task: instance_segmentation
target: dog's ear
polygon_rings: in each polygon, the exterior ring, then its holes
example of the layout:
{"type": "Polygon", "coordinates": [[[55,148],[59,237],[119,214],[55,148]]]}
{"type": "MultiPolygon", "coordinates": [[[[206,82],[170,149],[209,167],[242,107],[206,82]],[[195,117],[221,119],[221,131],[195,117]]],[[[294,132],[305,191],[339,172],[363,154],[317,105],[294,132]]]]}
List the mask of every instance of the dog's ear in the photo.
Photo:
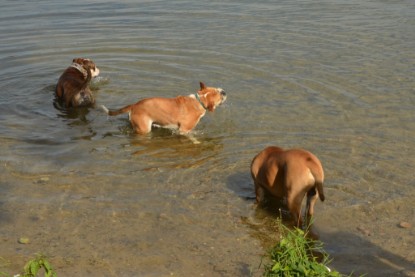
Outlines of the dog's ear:
{"type": "Polygon", "coordinates": [[[82,65],[83,63],[83,59],[81,58],[74,58],[72,62],[72,63],[76,63],[82,65]]]}
{"type": "Polygon", "coordinates": [[[200,82],[200,90],[202,90],[206,89],[206,85],[202,82],[200,82]]]}

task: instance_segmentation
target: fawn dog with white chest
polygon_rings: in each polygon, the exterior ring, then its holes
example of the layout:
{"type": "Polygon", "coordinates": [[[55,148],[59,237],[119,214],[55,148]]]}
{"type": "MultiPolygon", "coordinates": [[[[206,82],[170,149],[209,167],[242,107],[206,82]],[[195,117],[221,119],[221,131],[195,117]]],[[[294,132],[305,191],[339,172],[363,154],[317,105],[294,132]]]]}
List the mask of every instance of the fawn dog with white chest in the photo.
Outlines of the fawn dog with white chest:
{"type": "Polygon", "coordinates": [[[222,88],[207,87],[203,82],[200,82],[200,90],[194,94],[186,96],[179,96],[172,98],[155,97],[143,99],[134,104],[129,105],[117,110],[108,110],[105,106],[101,106],[107,114],[112,116],[124,113],[129,113],[129,119],[135,132],[139,134],[146,134],[150,132],[153,125],[167,128],[178,129],[181,134],[187,135],[198,123],[201,118],[205,115],[206,111],[214,112],[215,108],[226,101],[226,94],[222,88]]]}

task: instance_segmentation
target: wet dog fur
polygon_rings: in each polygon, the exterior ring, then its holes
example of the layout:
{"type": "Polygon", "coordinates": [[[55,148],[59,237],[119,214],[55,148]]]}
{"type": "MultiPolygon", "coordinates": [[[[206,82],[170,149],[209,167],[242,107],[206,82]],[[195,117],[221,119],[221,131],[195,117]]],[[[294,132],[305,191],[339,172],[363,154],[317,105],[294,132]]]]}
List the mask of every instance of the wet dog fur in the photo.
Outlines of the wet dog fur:
{"type": "Polygon", "coordinates": [[[255,156],[251,164],[251,175],[254,181],[257,204],[263,200],[266,193],[278,198],[286,198],[287,206],[296,227],[302,227],[301,207],[303,199],[307,195],[306,211],[307,219],[306,225],[310,224],[310,220],[314,213],[314,206],[318,197],[323,202],[325,198],[323,190],[324,174],[323,168],[321,163],[317,157],[308,151],[301,149],[294,149],[284,150],[279,147],[272,146],[266,148],[255,156]]]}
{"type": "Polygon", "coordinates": [[[212,112],[221,104],[226,100],[226,94],[222,88],[207,87],[203,82],[200,82],[200,90],[194,94],[186,96],[179,96],[172,98],[155,97],[143,99],[134,104],[129,105],[117,110],[110,110],[103,106],[101,107],[108,115],[113,116],[128,112],[130,121],[136,133],[143,135],[149,133],[154,125],[172,129],[178,129],[180,134],[187,135],[198,123],[201,118],[205,115],[206,111],[212,112]]]}
{"type": "Polygon", "coordinates": [[[89,87],[89,84],[92,78],[98,76],[100,71],[92,60],[83,58],[74,58],[71,65],[65,70],[60,77],[56,86],[55,92],[55,96],[58,101],[64,104],[65,108],[91,106],[95,103],[95,99],[89,87]]]}

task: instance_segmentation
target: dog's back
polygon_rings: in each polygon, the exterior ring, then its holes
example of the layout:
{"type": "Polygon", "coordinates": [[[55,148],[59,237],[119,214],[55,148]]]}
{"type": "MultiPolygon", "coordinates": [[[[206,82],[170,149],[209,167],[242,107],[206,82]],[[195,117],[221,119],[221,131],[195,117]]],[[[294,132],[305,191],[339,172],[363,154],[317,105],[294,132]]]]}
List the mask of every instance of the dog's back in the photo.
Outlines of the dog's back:
{"type": "Polygon", "coordinates": [[[301,149],[294,149],[284,150],[279,147],[272,146],[266,148],[255,156],[251,164],[251,175],[255,182],[261,185],[271,193],[278,197],[285,197],[276,191],[282,191],[277,187],[282,185],[287,186],[293,183],[298,186],[298,182],[305,186],[313,186],[318,184],[320,197],[324,201],[324,194],[322,189],[322,185],[324,181],[324,172],[321,163],[317,157],[308,151],[301,149]]]}

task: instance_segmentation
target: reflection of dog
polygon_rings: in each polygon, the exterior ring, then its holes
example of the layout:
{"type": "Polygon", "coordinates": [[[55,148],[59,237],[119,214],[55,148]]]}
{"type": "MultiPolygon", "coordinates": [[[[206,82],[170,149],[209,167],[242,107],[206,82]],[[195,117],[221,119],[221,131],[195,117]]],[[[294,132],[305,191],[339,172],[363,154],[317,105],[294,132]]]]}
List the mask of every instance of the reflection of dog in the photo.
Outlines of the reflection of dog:
{"type": "Polygon", "coordinates": [[[301,207],[303,199],[307,193],[307,224],[314,212],[314,206],[318,196],[323,202],[325,198],[323,190],[324,172],[321,164],[318,158],[311,153],[301,149],[296,149],[284,150],[278,147],[267,147],[257,155],[254,158],[251,165],[251,174],[255,184],[256,199],[259,203],[264,195],[264,190],[272,195],[276,197],[287,197],[287,205],[297,227],[302,227],[301,212],[301,207]]]}
{"type": "Polygon", "coordinates": [[[67,108],[72,107],[84,106],[88,106],[93,105],[95,101],[91,91],[88,86],[91,79],[99,75],[99,70],[91,60],[81,58],[77,58],[72,61],[72,65],[67,68],[60,77],[56,87],[56,91],[55,91],[57,99],[63,102],[67,108]]]}
{"type": "Polygon", "coordinates": [[[153,124],[161,127],[178,129],[181,134],[187,134],[196,126],[200,119],[205,115],[206,111],[214,111],[217,106],[223,103],[226,99],[226,93],[220,88],[206,87],[204,83],[200,82],[200,89],[197,93],[186,96],[180,96],[173,98],[164,98],[158,97],[143,99],[136,103],[114,111],[110,110],[103,106],[101,107],[111,116],[129,112],[130,121],[135,131],[139,134],[146,134],[150,132],[153,124]]]}

